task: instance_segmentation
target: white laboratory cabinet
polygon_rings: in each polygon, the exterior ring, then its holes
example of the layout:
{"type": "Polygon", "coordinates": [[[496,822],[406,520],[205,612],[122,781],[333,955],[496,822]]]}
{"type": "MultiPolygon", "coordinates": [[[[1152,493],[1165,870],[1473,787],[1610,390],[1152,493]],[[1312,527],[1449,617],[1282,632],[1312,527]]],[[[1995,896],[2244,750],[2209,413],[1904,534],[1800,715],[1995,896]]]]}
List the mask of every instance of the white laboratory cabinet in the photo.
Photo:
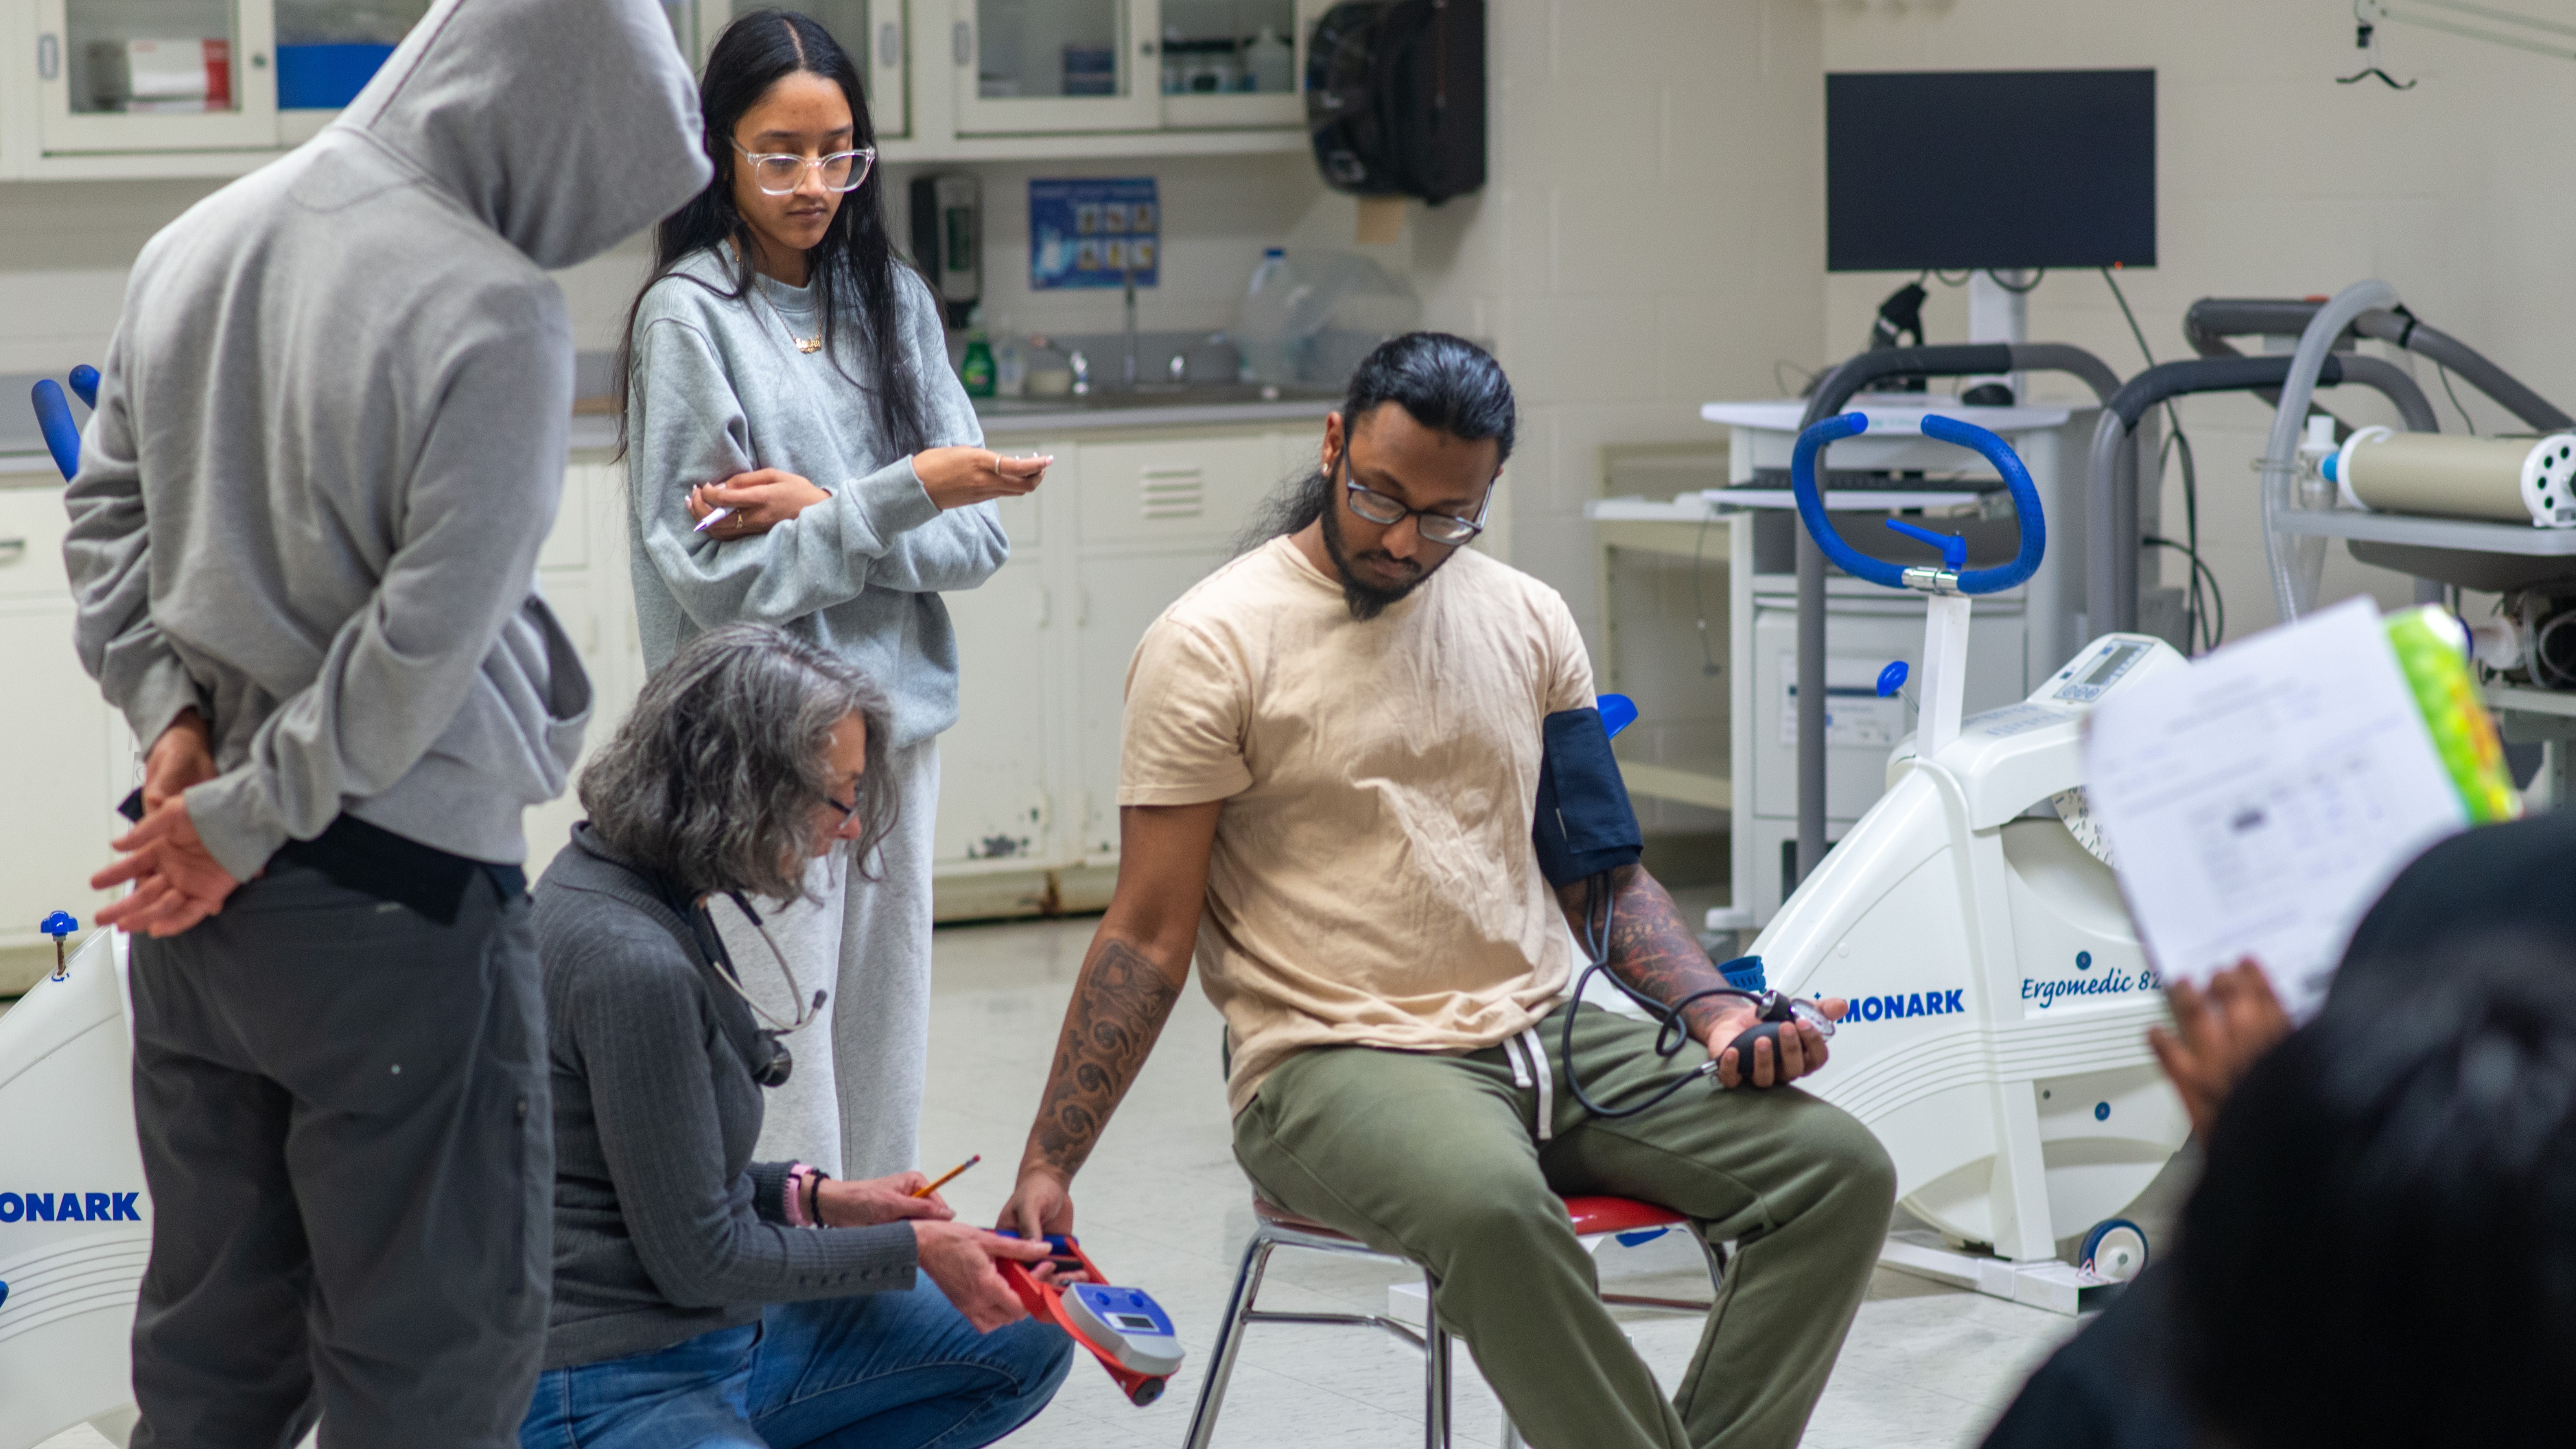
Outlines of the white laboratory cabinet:
{"type": "Polygon", "coordinates": [[[139,778],[120,718],[112,716],[77,658],[72,641],[73,610],[60,549],[68,526],[59,478],[42,487],[46,475],[0,475],[0,682],[0,758],[8,762],[0,782],[0,996],[22,991],[52,960],[51,944],[35,928],[53,910],[70,910],[86,927],[106,895],[90,890],[87,877],[110,860],[108,842],[122,827],[111,807],[139,778]]]}

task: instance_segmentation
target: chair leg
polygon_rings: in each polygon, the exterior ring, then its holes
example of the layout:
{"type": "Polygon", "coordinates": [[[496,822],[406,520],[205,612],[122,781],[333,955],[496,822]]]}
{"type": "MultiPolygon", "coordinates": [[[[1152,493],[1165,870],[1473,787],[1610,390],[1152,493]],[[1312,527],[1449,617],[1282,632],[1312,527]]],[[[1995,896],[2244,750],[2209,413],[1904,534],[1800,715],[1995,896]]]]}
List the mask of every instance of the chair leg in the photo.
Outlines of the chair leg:
{"type": "Polygon", "coordinates": [[[1246,1321],[1253,1309],[1268,1260],[1278,1244],[1257,1224],[1245,1255],[1194,1412],[1186,1441],[1187,1449],[1208,1449],[1230,1377],[1241,1349],[1246,1321]]]}
{"type": "Polygon", "coordinates": [[[1451,1335],[1440,1322],[1437,1304],[1438,1280],[1425,1271],[1425,1344],[1426,1369],[1425,1442],[1429,1449],[1451,1449],[1450,1419],[1452,1405],[1451,1366],[1451,1335]]]}

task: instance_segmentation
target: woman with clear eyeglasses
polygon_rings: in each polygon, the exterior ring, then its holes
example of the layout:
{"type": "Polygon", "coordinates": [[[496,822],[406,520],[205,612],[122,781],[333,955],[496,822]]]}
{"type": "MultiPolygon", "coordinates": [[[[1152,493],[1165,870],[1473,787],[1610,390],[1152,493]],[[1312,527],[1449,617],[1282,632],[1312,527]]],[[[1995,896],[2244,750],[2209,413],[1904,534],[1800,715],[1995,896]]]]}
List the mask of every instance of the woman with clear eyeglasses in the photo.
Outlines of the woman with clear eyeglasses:
{"type": "MultiPolygon", "coordinates": [[[[939,303],[889,244],[871,120],[853,60],[820,24],[796,12],[761,10],[737,16],[713,45],[700,83],[711,186],[659,227],[655,268],[633,307],[621,369],[634,582],[644,656],[656,670],[698,632],[736,620],[781,625],[886,683],[892,704],[886,768],[903,808],[867,874],[836,860],[815,863],[804,896],[766,916],[782,949],[830,987],[830,1010],[786,1039],[800,1064],[793,1083],[772,1095],[760,1151],[867,1178],[914,1167],[927,1035],[931,833],[940,776],[936,737],[956,720],[959,658],[941,592],[978,587],[1009,555],[995,500],[1032,491],[1050,459],[1003,457],[985,448],[973,408],[949,366],[939,303]]],[[[718,908],[726,940],[739,955],[761,950],[742,911],[718,908]]]]}

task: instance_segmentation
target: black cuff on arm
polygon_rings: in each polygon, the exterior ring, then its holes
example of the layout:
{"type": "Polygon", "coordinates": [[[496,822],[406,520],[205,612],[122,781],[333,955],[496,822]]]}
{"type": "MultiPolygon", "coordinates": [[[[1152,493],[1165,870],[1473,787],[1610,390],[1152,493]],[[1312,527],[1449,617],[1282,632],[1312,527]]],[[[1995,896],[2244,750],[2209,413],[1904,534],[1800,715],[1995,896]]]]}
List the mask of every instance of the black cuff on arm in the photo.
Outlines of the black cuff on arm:
{"type": "Polygon", "coordinates": [[[1553,886],[1561,888],[1602,872],[1637,863],[1642,857],[1642,837],[1604,724],[1597,709],[1587,708],[1550,713],[1543,722],[1544,743],[1532,839],[1543,873],[1553,886]]]}
{"type": "Polygon", "coordinates": [[[784,1193],[792,1162],[754,1162],[747,1165],[746,1172],[753,1184],[753,1206],[756,1216],[762,1221],[783,1226],[787,1224],[784,1193]]]}

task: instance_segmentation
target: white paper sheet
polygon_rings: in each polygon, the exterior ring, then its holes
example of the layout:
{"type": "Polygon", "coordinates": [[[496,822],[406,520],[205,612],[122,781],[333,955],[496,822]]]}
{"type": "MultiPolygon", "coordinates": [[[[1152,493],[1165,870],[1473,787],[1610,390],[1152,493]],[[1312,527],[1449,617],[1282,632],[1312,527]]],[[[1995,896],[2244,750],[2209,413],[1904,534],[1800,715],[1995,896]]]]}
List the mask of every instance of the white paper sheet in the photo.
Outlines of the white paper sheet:
{"type": "Polygon", "coordinates": [[[2121,885],[2152,962],[2167,979],[2205,980],[2210,973],[2249,956],[2262,964],[2294,1017],[2314,1012],[2353,929],[2390,880],[2424,848],[2467,824],[2463,806],[2440,761],[2370,600],[2357,599],[2217,651],[2185,670],[2143,681],[2104,700],[2090,720],[2086,757],[2088,801],[2114,846],[2121,885]]]}

